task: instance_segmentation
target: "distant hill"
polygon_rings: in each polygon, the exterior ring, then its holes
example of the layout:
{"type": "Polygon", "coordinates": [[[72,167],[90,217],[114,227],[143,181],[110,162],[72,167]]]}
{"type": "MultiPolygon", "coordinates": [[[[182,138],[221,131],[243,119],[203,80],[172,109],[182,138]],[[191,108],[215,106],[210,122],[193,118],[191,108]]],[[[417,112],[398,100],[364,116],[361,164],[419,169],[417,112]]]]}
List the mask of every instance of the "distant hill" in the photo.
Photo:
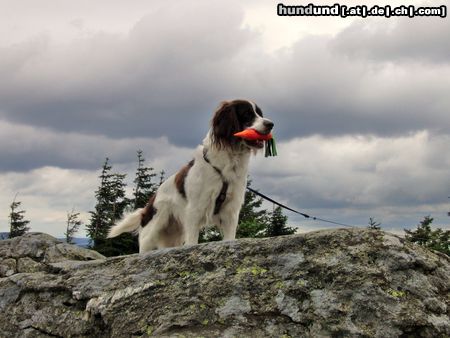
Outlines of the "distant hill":
{"type": "MultiPolygon", "coordinates": [[[[87,238],[74,238],[73,240],[73,244],[74,244],[81,247],[87,248],[89,245],[89,239],[87,238]]],[[[9,232],[0,232],[0,240],[4,240],[9,238],[9,232]]],[[[60,240],[64,242],[65,242],[65,238],[57,238],[60,240]]]]}
{"type": "MultiPolygon", "coordinates": [[[[87,248],[89,245],[89,239],[87,238],[73,238],[73,244],[74,244],[81,247],[87,248]]],[[[57,238],[60,240],[64,242],[65,242],[65,238],[57,238]]]]}

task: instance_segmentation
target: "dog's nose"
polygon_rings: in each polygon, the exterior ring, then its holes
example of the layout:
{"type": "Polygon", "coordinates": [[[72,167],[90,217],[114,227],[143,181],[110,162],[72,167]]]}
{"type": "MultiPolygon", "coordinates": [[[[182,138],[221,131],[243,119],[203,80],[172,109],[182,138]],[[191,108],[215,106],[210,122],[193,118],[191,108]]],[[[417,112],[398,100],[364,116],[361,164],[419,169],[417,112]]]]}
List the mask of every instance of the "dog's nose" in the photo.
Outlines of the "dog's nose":
{"type": "Polygon", "coordinates": [[[265,120],[263,123],[265,127],[269,130],[271,130],[273,128],[274,124],[273,122],[269,120],[265,120]]]}

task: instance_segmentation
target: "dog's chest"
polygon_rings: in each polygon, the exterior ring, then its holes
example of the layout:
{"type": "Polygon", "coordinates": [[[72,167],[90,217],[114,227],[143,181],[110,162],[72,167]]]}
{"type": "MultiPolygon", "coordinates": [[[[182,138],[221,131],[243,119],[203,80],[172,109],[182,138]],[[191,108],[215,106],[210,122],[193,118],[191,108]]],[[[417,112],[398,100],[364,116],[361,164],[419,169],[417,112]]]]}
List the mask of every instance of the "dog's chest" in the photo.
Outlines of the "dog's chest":
{"type": "Polygon", "coordinates": [[[238,161],[228,163],[228,165],[223,168],[222,175],[222,194],[225,185],[227,190],[226,192],[225,199],[224,203],[228,202],[230,199],[234,199],[244,191],[246,183],[247,177],[247,165],[242,166],[242,164],[238,161]]]}
{"type": "MultiPolygon", "coordinates": [[[[213,209],[214,210],[213,214],[218,214],[225,204],[240,205],[239,201],[243,200],[246,183],[248,167],[248,162],[249,158],[248,154],[243,153],[239,154],[231,154],[227,152],[216,152],[216,151],[203,148],[203,159],[209,166],[209,172],[213,175],[214,179],[209,182],[207,191],[213,193],[209,200],[215,202],[213,209]]],[[[204,180],[202,183],[206,183],[204,180]]]]}
{"type": "Polygon", "coordinates": [[[224,180],[231,184],[234,182],[241,182],[244,178],[244,182],[247,175],[248,167],[247,163],[241,159],[237,158],[238,159],[230,159],[223,163],[221,170],[222,175],[224,180]]]}

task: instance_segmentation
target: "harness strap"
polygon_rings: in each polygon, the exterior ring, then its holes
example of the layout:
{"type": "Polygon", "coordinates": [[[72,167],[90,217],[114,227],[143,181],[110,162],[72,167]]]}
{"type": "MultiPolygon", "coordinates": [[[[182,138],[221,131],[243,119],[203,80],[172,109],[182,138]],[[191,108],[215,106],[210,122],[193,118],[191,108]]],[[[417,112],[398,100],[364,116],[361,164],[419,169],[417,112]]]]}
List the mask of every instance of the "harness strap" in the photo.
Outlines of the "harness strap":
{"type": "Polygon", "coordinates": [[[219,194],[216,199],[215,204],[214,211],[214,215],[218,214],[226,198],[226,194],[228,189],[228,182],[225,180],[221,170],[217,167],[212,164],[207,156],[207,149],[203,147],[203,157],[205,161],[206,162],[210,165],[211,165],[214,170],[218,173],[222,180],[222,187],[219,194]]]}
{"type": "Polygon", "coordinates": [[[214,212],[215,215],[219,213],[220,209],[226,198],[226,194],[228,189],[228,183],[224,181],[223,182],[222,187],[220,192],[217,198],[216,197],[214,212]]]}

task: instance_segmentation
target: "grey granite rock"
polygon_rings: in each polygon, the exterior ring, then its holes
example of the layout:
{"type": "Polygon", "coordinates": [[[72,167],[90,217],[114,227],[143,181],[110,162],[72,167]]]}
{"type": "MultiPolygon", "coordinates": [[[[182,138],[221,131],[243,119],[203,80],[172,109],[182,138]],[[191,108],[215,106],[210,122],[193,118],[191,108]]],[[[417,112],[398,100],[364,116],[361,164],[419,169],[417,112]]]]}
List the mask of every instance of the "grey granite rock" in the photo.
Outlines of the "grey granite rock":
{"type": "Polygon", "coordinates": [[[104,256],[95,251],[86,249],[78,246],[65,243],[47,234],[41,233],[28,233],[23,236],[5,240],[0,240],[0,259],[4,261],[13,259],[15,262],[15,272],[33,272],[43,270],[47,267],[49,263],[53,263],[72,260],[82,261],[100,259],[104,259],[104,256]]]}
{"type": "Polygon", "coordinates": [[[16,245],[0,243],[0,327],[0,335],[11,337],[250,337],[448,337],[450,333],[449,307],[450,261],[448,257],[410,244],[391,234],[363,229],[335,229],[275,238],[240,240],[153,251],[144,255],[134,255],[105,259],[92,253],[80,254],[77,248],[59,244],[49,236],[26,236],[17,240],[16,245]]]}

